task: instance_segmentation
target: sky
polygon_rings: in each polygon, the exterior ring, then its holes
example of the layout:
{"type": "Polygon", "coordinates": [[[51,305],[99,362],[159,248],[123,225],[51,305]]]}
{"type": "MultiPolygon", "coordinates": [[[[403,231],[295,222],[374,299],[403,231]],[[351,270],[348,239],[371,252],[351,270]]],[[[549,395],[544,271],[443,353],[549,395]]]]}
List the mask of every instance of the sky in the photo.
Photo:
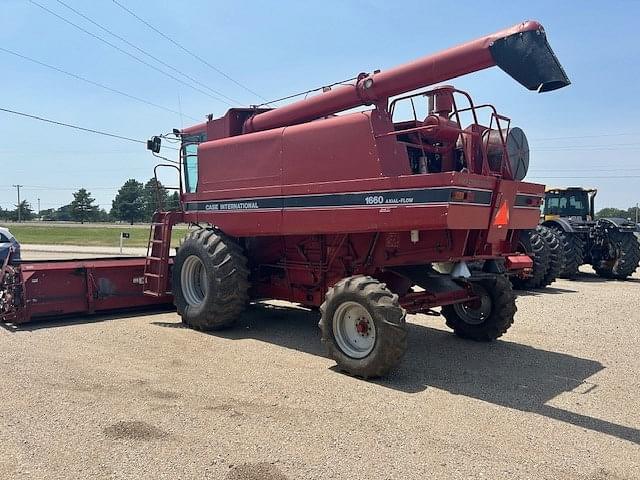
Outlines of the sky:
{"type": "MultiPolygon", "coordinates": [[[[597,2],[520,1],[500,2],[407,0],[403,2],[347,0],[316,3],[299,1],[117,0],[123,5],[211,65],[195,59],[121,9],[111,0],[63,0],[67,5],[164,63],[159,63],[65,7],[59,0],[32,0],[112,44],[106,44],[26,0],[0,0],[0,107],[142,140],[175,128],[200,122],[208,113],[221,117],[230,105],[246,106],[349,78],[363,71],[389,68],[532,18],[544,24],[551,45],[573,83],[569,87],[543,94],[527,91],[496,67],[447,82],[471,93],[477,103],[492,103],[526,133],[532,150],[528,180],[553,186],[580,185],[598,188],[597,207],[627,208],[640,202],[640,45],[637,28],[640,9],[639,1],[597,2]],[[135,100],[20,58],[16,53],[141,99],[135,100]],[[148,65],[140,64],[131,55],[143,59],[148,65]]],[[[0,144],[0,206],[11,209],[16,202],[15,184],[25,185],[20,192],[34,207],[53,208],[69,203],[78,187],[88,188],[102,208],[109,209],[117,189],[130,177],[144,182],[150,178],[156,161],[142,144],[90,134],[0,112],[0,129],[5,133],[0,144]]],[[[161,179],[166,185],[177,185],[177,180],[166,174],[161,179]]]]}

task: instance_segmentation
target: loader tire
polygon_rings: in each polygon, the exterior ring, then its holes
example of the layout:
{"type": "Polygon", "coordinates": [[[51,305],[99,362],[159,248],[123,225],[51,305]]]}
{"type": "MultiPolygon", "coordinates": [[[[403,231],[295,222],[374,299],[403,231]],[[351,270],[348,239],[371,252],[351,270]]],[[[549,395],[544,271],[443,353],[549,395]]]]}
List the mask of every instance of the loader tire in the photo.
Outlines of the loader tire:
{"type": "Polygon", "coordinates": [[[392,293],[385,285],[372,277],[360,275],[344,278],[327,291],[324,303],[320,306],[321,318],[319,324],[322,334],[322,342],[326,347],[331,358],[335,360],[339,369],[349,374],[364,378],[378,377],[386,374],[401,361],[407,347],[406,312],[399,304],[397,295],[392,293]]]}
{"type": "Polygon", "coordinates": [[[249,288],[247,261],[240,246],[235,241],[218,231],[211,229],[200,229],[187,234],[177,251],[172,271],[172,287],[175,306],[184,324],[195,329],[204,331],[220,329],[233,325],[247,305],[249,298],[248,292],[249,288]]]}
{"type": "Polygon", "coordinates": [[[465,303],[443,306],[442,313],[446,320],[446,325],[453,330],[455,334],[463,338],[479,341],[492,341],[502,336],[513,323],[515,314],[517,310],[515,298],[510,281],[505,275],[499,274],[489,278],[485,278],[471,281],[473,291],[481,298],[465,303]]]}
{"type": "Polygon", "coordinates": [[[620,279],[621,280],[625,279],[633,274],[637,268],[640,262],[640,244],[636,236],[631,232],[610,232],[610,240],[614,245],[617,257],[608,262],[602,262],[598,265],[592,265],[598,275],[604,278],[620,279]]]}
{"type": "Polygon", "coordinates": [[[563,252],[564,258],[560,274],[561,278],[571,279],[577,276],[579,272],[579,268],[584,262],[584,242],[579,236],[572,233],[556,230],[559,237],[563,252]]]}
{"type": "Polygon", "coordinates": [[[561,272],[564,260],[564,252],[560,242],[560,239],[556,231],[550,228],[541,225],[536,228],[538,233],[547,245],[547,249],[549,253],[549,265],[540,285],[540,288],[545,287],[553,283],[559,276],[561,272]]]}
{"type": "Polygon", "coordinates": [[[520,231],[520,236],[518,250],[521,253],[525,253],[531,257],[533,262],[533,268],[530,276],[526,278],[512,277],[511,281],[515,289],[533,289],[538,288],[543,284],[545,276],[549,268],[550,254],[547,244],[538,232],[534,230],[520,231]]]}

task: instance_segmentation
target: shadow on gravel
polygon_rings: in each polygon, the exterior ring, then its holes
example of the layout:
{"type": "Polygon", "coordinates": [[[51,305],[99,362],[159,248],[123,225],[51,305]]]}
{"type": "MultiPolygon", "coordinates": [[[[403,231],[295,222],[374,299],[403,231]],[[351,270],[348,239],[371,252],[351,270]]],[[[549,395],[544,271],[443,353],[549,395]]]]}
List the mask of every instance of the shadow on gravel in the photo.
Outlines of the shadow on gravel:
{"type": "Polygon", "coordinates": [[[577,291],[569,289],[554,287],[546,287],[543,289],[521,290],[514,290],[515,296],[536,296],[553,294],[564,294],[577,293],[577,291]]]}
{"type": "Polygon", "coordinates": [[[601,277],[594,273],[586,272],[581,272],[576,276],[568,281],[575,282],[598,283],[607,283],[611,282],[626,283],[640,283],[640,278],[631,277],[623,280],[614,279],[601,277]]]}
{"type": "MultiPolygon", "coordinates": [[[[448,332],[409,323],[409,346],[402,364],[388,378],[372,382],[381,386],[409,393],[416,393],[432,387],[514,409],[533,413],[640,444],[640,430],[564,410],[546,404],[552,399],[565,392],[570,392],[577,397],[588,394],[599,386],[588,381],[589,377],[604,369],[603,365],[596,361],[539,349],[503,340],[489,343],[478,343],[461,339],[448,332]]],[[[300,308],[259,304],[253,305],[233,329],[208,333],[215,336],[230,339],[242,339],[251,338],[319,356],[325,356],[317,326],[319,313],[300,308]]],[[[174,327],[181,324],[155,322],[158,326],[174,327]]]]}

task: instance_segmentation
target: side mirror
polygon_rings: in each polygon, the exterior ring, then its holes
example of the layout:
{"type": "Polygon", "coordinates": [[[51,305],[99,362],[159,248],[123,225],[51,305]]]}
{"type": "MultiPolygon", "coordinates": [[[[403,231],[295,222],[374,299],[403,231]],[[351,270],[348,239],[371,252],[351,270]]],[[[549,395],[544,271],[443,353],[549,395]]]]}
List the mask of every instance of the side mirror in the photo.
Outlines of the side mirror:
{"type": "Polygon", "coordinates": [[[157,136],[153,136],[151,139],[147,140],[147,149],[157,154],[160,152],[161,146],[161,138],[157,136]]]}

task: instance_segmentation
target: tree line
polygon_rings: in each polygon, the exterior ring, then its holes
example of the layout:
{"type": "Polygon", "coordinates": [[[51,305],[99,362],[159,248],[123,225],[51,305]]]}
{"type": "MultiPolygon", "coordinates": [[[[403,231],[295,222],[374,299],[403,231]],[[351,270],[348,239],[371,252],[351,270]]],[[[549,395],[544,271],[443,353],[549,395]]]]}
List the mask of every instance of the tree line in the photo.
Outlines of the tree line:
{"type": "Polygon", "coordinates": [[[635,219],[640,219],[640,212],[637,206],[626,209],[621,209],[609,207],[599,210],[596,214],[596,218],[613,218],[611,217],[629,219],[633,221],[638,221],[635,219]]]}
{"type": "Polygon", "coordinates": [[[125,221],[131,223],[142,221],[149,221],[158,207],[158,201],[165,210],[179,208],[179,196],[177,191],[170,195],[166,188],[153,177],[144,184],[134,179],[127,180],[118,191],[113,201],[109,212],[95,204],[95,200],[87,189],[81,188],[73,194],[73,200],[68,204],[60,207],[41,210],[38,214],[27,200],[24,200],[12,210],[6,210],[0,207],[0,220],[18,221],[18,219],[25,220],[32,220],[39,218],[44,221],[104,222],[119,221],[125,221]]]}

